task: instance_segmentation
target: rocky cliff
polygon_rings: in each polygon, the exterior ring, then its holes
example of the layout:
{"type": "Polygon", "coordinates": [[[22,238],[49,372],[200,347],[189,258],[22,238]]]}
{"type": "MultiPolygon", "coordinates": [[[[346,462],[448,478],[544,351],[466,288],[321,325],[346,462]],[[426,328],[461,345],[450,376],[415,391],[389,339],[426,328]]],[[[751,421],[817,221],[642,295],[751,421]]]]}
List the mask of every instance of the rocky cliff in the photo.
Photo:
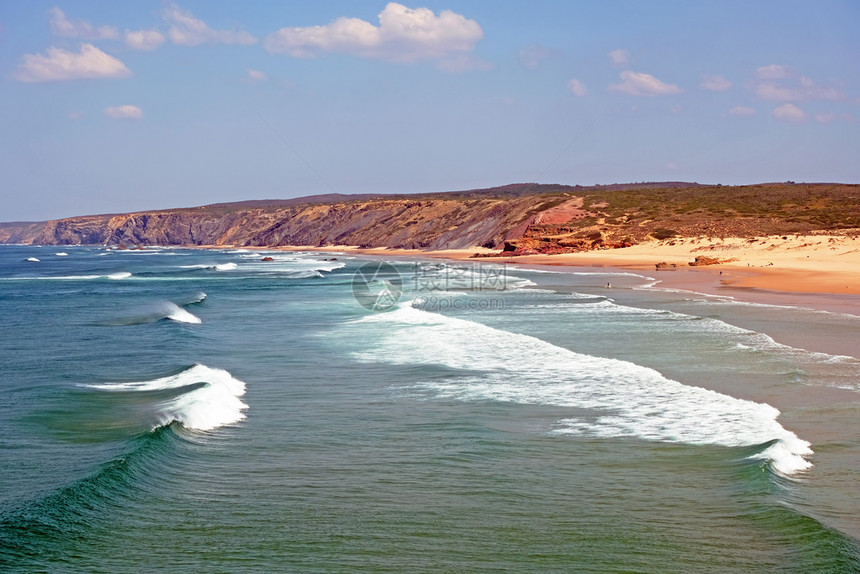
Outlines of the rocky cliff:
{"type": "Polygon", "coordinates": [[[517,226],[537,213],[561,201],[554,186],[555,193],[518,194],[507,191],[494,194],[475,192],[464,194],[439,194],[409,197],[385,197],[352,199],[346,196],[320,201],[300,201],[249,202],[126,214],[73,217],[39,224],[9,224],[0,227],[0,242],[67,245],[92,244],[121,246],[160,245],[313,246],[340,245],[426,249],[465,248],[479,245],[496,246],[517,235],[512,233],[517,226]]]}
{"type": "Polygon", "coordinates": [[[751,186],[708,186],[670,182],[585,187],[553,185],[517,184],[492,189],[405,196],[358,196],[330,195],[284,200],[251,201],[117,215],[82,216],[40,223],[0,223],[0,243],[87,244],[120,246],[173,245],[300,246],[347,245],[435,250],[482,246],[503,249],[504,256],[534,253],[557,253],[624,247],[648,240],[671,240],[676,237],[754,237],[758,235],[806,234],[820,230],[860,235],[860,186],[843,184],[763,184],[751,186]]]}

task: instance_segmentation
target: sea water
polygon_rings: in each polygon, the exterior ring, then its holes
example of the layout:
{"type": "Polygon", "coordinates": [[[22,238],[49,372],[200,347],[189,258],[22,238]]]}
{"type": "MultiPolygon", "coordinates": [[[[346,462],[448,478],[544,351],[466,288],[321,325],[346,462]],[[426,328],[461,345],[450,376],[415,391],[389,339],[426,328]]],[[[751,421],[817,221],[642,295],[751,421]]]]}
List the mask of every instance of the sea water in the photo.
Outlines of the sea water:
{"type": "Polygon", "coordinates": [[[794,307],[760,305],[661,288],[652,276],[601,271],[554,273],[495,264],[363,259],[342,254],[169,249],[111,250],[98,247],[1,246],[0,256],[0,571],[100,572],[205,571],[272,572],[851,572],[860,570],[860,503],[857,496],[860,447],[860,316],[794,307]]]}

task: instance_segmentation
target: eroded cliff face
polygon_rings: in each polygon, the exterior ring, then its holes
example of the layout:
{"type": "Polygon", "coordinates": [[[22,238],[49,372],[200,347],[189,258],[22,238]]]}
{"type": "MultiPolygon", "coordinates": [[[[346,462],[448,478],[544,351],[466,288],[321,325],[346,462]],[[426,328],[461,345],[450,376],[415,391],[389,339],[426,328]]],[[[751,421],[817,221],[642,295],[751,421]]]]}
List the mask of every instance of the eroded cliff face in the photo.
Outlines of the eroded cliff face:
{"type": "Polygon", "coordinates": [[[558,201],[557,196],[531,195],[522,197],[475,197],[415,199],[377,199],[320,204],[237,209],[224,206],[216,206],[126,214],[77,217],[51,221],[25,229],[15,229],[17,242],[34,244],[162,245],[309,246],[348,245],[425,249],[466,248],[476,246],[498,246],[521,233],[522,223],[558,201]]]}
{"type": "Polygon", "coordinates": [[[33,238],[41,232],[45,226],[45,222],[11,222],[9,223],[0,223],[0,244],[10,244],[31,243],[33,238]]]}
{"type": "Polygon", "coordinates": [[[707,186],[676,181],[589,187],[535,184],[516,184],[490,189],[402,196],[348,196],[333,194],[285,200],[256,200],[191,208],[123,214],[77,217],[40,223],[0,223],[0,243],[124,245],[128,247],[152,245],[323,246],[339,245],[423,249],[465,248],[482,246],[501,248],[500,256],[536,253],[561,253],[626,247],[643,241],[670,240],[675,237],[747,237],[831,231],[860,234],[860,186],[853,184],[763,184],[748,186],[707,186]]]}

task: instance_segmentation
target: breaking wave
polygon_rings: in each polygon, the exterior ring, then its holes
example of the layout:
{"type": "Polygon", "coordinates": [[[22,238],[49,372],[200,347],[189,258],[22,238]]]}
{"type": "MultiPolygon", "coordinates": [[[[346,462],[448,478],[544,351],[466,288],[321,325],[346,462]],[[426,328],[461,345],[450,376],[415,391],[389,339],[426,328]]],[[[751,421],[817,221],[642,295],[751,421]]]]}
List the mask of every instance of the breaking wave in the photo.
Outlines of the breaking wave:
{"type": "Polygon", "coordinates": [[[499,330],[475,322],[426,312],[402,305],[396,311],[365,317],[353,323],[356,328],[368,323],[384,323],[385,327],[372,348],[356,354],[360,360],[399,364],[435,364],[473,373],[468,375],[417,384],[414,390],[434,396],[466,400],[483,400],[570,407],[575,415],[558,420],[553,433],[600,437],[632,437],[646,440],[732,447],[762,446],[752,458],[766,459],[777,472],[789,475],[810,467],[807,457],[812,454],[810,444],[778,424],[779,411],[770,405],[739,399],[707,389],[685,385],[665,377],[655,370],[629,362],[580,354],[533,337],[499,330]]]}
{"type": "Polygon", "coordinates": [[[155,428],[178,422],[188,429],[207,431],[238,422],[245,418],[243,411],[249,407],[239,399],[245,392],[245,383],[235,378],[226,370],[211,368],[201,364],[196,364],[178,373],[148,381],[132,382],[123,382],[85,385],[83,387],[107,392],[126,393],[156,393],[160,391],[175,390],[177,394],[167,399],[160,399],[153,407],[153,415],[156,420],[155,428]]]}

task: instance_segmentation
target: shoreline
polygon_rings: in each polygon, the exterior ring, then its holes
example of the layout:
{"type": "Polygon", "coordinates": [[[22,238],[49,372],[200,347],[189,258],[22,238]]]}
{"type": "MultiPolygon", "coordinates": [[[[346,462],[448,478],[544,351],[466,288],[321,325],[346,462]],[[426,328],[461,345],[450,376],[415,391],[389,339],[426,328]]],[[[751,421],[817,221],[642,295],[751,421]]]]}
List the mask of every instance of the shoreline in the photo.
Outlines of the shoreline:
{"type": "MultiPolygon", "coordinates": [[[[753,240],[737,238],[691,238],[657,241],[626,248],[551,255],[542,254],[511,257],[473,257],[474,253],[490,254],[499,251],[481,248],[429,251],[337,245],[322,247],[294,246],[264,247],[244,247],[250,249],[301,252],[335,252],[360,256],[429,259],[511,265],[528,269],[560,271],[601,270],[608,272],[631,272],[655,279],[659,289],[679,290],[755,303],[808,308],[855,315],[860,314],[860,237],[823,235],[757,238],[753,240]],[[721,264],[690,267],[689,262],[702,255],[720,258],[721,264]],[[668,266],[657,271],[655,264],[665,262],[668,266]]],[[[213,249],[233,246],[206,246],[213,249]]]]}
{"type": "Polygon", "coordinates": [[[711,296],[728,297],[739,301],[790,307],[799,307],[860,316],[860,236],[816,234],[790,237],[734,238],[687,238],[648,242],[625,248],[548,255],[540,254],[511,257],[473,257],[477,252],[483,255],[500,253],[496,250],[479,247],[430,251],[379,247],[370,249],[347,245],[301,246],[180,245],[169,247],[207,249],[243,249],[260,251],[311,252],[340,253],[347,255],[417,259],[434,259],[492,264],[505,264],[528,269],[558,271],[603,271],[611,273],[634,273],[655,279],[657,289],[678,290],[711,296]],[[700,255],[719,258],[721,263],[705,266],[689,266],[690,262],[700,255]],[[657,270],[656,263],[665,263],[667,267],[657,270]]]}

